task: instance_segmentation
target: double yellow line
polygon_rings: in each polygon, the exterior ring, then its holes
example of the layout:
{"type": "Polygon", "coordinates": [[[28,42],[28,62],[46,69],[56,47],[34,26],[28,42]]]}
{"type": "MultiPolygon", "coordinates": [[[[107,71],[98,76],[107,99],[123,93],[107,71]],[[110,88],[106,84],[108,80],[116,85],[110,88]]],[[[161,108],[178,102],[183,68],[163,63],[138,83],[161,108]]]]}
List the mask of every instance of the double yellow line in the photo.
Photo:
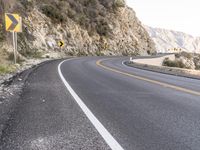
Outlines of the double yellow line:
{"type": "Polygon", "coordinates": [[[102,59],[104,60],[98,60],[96,63],[96,65],[101,67],[107,70],[117,73],[133,78],[140,80],[141,80],[151,83],[166,87],[167,88],[175,89],[175,90],[183,92],[194,95],[199,96],[200,96],[200,92],[191,90],[189,89],[184,88],[177,86],[162,82],[146,78],[135,75],[125,72],[123,72],[119,70],[103,65],[102,62],[106,60],[107,59],[102,59]]]}

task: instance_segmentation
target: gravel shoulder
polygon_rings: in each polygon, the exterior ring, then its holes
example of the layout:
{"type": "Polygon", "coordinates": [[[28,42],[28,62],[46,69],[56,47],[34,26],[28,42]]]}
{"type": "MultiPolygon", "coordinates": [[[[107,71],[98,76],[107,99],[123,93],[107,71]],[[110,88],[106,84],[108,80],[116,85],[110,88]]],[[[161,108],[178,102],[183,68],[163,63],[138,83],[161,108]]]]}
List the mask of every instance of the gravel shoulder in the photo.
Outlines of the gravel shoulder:
{"type": "Polygon", "coordinates": [[[17,71],[17,72],[10,74],[1,75],[0,78],[0,137],[6,124],[10,117],[10,115],[14,110],[16,106],[20,101],[20,97],[23,91],[24,83],[25,85],[26,80],[33,70],[37,68],[39,66],[46,63],[51,60],[44,59],[42,60],[31,60],[28,62],[17,71]]]}

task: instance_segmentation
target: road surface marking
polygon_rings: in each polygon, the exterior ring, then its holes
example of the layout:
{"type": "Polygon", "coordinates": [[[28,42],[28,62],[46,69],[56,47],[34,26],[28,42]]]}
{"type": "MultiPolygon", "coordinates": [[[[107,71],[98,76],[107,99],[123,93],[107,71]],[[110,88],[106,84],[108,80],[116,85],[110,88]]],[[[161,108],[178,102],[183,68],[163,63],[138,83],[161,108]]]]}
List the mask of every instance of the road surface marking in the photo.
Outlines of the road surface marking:
{"type": "Polygon", "coordinates": [[[58,72],[61,79],[64,84],[68,90],[80,107],[85,114],[97,130],[101,136],[102,136],[105,141],[110,147],[113,150],[124,150],[121,146],[108,131],[94,115],[84,103],[81,99],[75,92],[66,80],[63,75],[61,71],[61,65],[65,62],[71,60],[71,59],[63,61],[58,65],[58,72]]]}
{"type": "Polygon", "coordinates": [[[122,60],[122,64],[124,67],[131,68],[129,66],[125,65],[126,60],[124,60],[123,62],[122,60]]]}
{"type": "Polygon", "coordinates": [[[146,81],[152,83],[162,86],[173,89],[183,92],[188,93],[194,95],[200,96],[200,92],[191,90],[177,86],[162,82],[150,79],[143,77],[142,77],[135,75],[125,72],[123,72],[119,70],[106,66],[101,63],[104,61],[109,59],[100,59],[102,60],[98,60],[96,63],[96,65],[101,67],[107,70],[118,73],[124,75],[140,80],[146,81]]]}

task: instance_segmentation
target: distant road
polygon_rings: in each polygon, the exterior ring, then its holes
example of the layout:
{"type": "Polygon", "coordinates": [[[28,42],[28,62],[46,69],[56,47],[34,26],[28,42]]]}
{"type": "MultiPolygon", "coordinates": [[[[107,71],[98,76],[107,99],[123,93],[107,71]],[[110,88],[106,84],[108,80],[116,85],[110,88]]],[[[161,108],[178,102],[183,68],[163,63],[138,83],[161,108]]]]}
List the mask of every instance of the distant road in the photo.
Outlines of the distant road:
{"type": "Polygon", "coordinates": [[[32,73],[28,79],[24,90],[22,94],[22,100],[11,117],[7,127],[4,131],[0,143],[0,149],[5,150],[75,150],[79,149],[84,150],[105,150],[109,149],[140,150],[199,150],[200,146],[200,80],[191,79],[142,70],[125,66],[122,62],[130,58],[124,57],[84,57],[71,59],[61,63],[61,61],[53,61],[41,66],[32,73]]]}

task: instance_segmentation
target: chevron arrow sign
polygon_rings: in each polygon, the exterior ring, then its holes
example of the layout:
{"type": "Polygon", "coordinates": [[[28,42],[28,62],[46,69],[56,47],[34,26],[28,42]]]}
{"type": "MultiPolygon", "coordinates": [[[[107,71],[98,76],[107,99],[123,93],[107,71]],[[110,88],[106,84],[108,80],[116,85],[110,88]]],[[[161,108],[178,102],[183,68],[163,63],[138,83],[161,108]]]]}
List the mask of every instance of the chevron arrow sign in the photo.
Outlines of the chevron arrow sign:
{"type": "Polygon", "coordinates": [[[17,14],[13,14],[7,13],[6,12],[5,17],[6,31],[15,32],[22,32],[22,18],[17,14]]]}
{"type": "Polygon", "coordinates": [[[64,46],[64,42],[63,41],[59,41],[58,45],[60,45],[58,46],[62,48],[64,46]]]}

